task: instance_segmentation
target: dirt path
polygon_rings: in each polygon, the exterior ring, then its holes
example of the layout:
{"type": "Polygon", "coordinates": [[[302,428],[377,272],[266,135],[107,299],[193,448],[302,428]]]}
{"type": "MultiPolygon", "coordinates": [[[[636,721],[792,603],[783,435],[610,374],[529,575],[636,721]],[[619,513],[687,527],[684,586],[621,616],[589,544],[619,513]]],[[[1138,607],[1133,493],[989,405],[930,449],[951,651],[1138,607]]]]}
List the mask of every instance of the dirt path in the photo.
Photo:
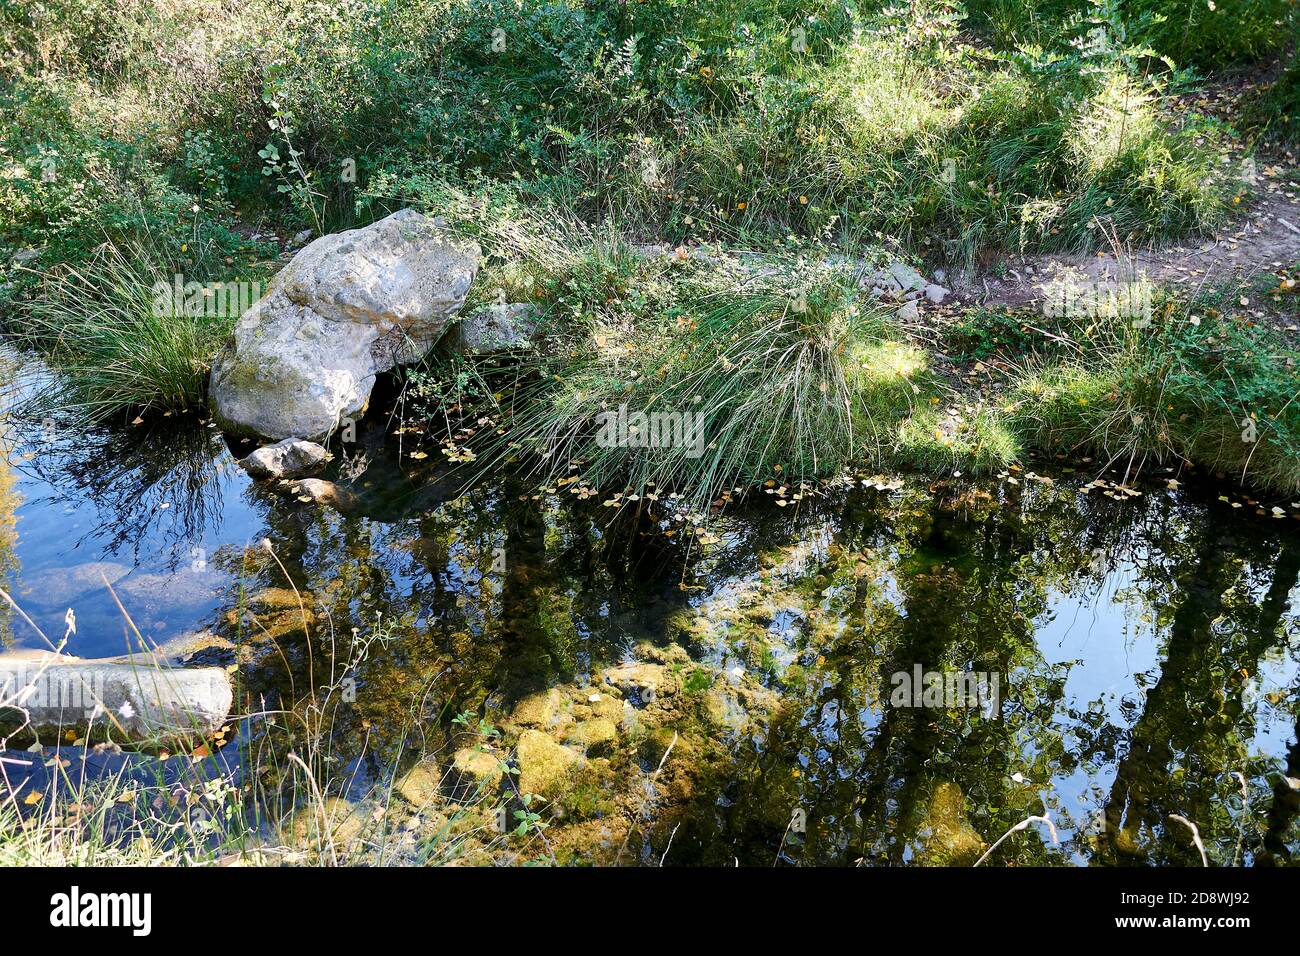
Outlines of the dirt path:
{"type": "Polygon", "coordinates": [[[1144,275],[1154,282],[1192,289],[1242,279],[1300,264],[1300,188],[1273,180],[1261,179],[1260,196],[1247,211],[1214,236],[1194,244],[1134,253],[1122,250],[1090,256],[1064,255],[1036,255],[1006,259],[996,275],[981,275],[962,284],[955,290],[966,304],[1018,307],[1034,304],[1043,298],[1043,285],[1070,275],[1078,281],[1126,282],[1144,275]]]}

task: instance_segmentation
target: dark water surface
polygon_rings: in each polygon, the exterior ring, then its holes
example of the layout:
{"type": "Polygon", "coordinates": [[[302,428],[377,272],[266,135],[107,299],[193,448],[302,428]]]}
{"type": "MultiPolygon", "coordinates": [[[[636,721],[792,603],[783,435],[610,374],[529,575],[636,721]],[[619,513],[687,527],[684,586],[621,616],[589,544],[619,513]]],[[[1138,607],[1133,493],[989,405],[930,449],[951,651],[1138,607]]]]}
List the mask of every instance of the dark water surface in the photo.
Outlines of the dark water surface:
{"type": "MultiPolygon", "coordinates": [[[[409,435],[384,434],[382,413],[336,454],[328,473],[358,497],[347,514],[302,501],[287,488],[250,482],[216,428],[164,418],[83,434],[52,424],[10,427],[0,478],[0,566],[17,601],[55,641],[70,607],[77,619],[67,650],[90,658],[135,650],[108,581],[143,636],[160,646],[175,640],[199,661],[238,663],[245,708],[293,705],[347,673],[350,696],[330,732],[357,789],[410,762],[413,738],[443,741],[456,713],[508,715],[516,700],[552,686],[584,686],[609,665],[646,659],[647,648],[684,648],[683,686],[706,689],[741,680],[771,691],[762,721],[720,718],[699,758],[709,765],[662,800],[662,819],[643,828],[625,862],[756,864],[964,862],[1024,817],[1049,811],[1060,843],[1038,824],[1010,838],[989,861],[1004,864],[1200,864],[1177,814],[1197,823],[1213,865],[1286,863],[1299,848],[1300,522],[1213,485],[1169,488],[1163,472],[1133,486],[1139,494],[1079,490],[1098,475],[1094,464],[978,481],[858,478],[782,508],[762,493],[714,518],[703,535],[651,508],[610,509],[560,488],[537,495],[511,478],[481,482],[465,492],[429,457],[413,460],[409,435]],[[894,676],[917,669],[1000,675],[996,708],[891,704],[894,676]],[[312,617],[311,638],[302,632],[299,594],[312,617]],[[295,586],[262,547],[265,537],[295,586]]],[[[16,647],[45,646],[28,626],[7,616],[0,635],[16,647]]],[[[657,756],[643,747],[622,755],[630,771],[652,769],[657,756]]],[[[679,759],[694,744],[684,725],[679,759]]],[[[612,807],[578,809],[598,819],[612,807]]]]}

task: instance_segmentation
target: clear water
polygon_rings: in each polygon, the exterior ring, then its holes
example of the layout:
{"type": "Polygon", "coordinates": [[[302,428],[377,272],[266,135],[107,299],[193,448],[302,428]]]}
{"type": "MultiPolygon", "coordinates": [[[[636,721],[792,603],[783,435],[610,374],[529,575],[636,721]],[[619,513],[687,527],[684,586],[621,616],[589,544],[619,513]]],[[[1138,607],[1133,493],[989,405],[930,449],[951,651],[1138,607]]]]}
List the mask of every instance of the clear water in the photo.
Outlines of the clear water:
{"type": "MultiPolygon", "coordinates": [[[[1027,815],[1049,812],[1058,836],[1035,824],[997,849],[995,862],[1021,864],[1199,864],[1197,852],[1171,813],[1196,821],[1214,863],[1287,863],[1300,846],[1300,628],[1300,510],[1282,501],[1283,518],[1221,484],[1187,477],[1173,490],[1162,472],[1134,485],[1141,495],[1083,492],[1097,465],[1057,463],[1052,482],[910,478],[885,491],[861,476],[784,509],[762,494],[713,518],[703,540],[657,512],[608,509],[560,490],[537,492],[511,477],[480,481],[469,488],[430,458],[417,461],[378,409],[354,446],[338,447],[329,474],[358,497],[347,514],[302,501],[287,488],[250,482],[222,434],[198,420],[157,419],[85,433],[10,422],[0,474],[0,561],[10,593],[53,641],[63,636],[69,607],[77,620],[66,651],[93,658],[136,650],[117,598],[147,641],[163,646],[207,629],[222,640],[200,644],[193,660],[239,663],[242,705],[251,712],[273,700],[292,707],[347,668],[357,690],[331,733],[356,790],[409,764],[420,747],[450,740],[452,716],[465,711],[508,721],[515,700],[551,686],[584,686],[608,666],[677,644],[716,687],[730,675],[771,691],[764,713],[724,733],[683,722],[680,761],[697,738],[697,766],[665,790],[622,862],[717,863],[967,863],[973,834],[982,849],[1027,815]],[[916,668],[1000,674],[997,716],[963,706],[911,707],[890,703],[893,679],[916,668]],[[314,613],[310,638],[300,628],[285,571],[314,613]],[[377,633],[384,643],[356,664],[355,643],[377,633]],[[268,538],[280,565],[256,545],[268,538]]],[[[612,781],[648,771],[645,747],[619,743],[608,757],[612,781]]],[[[45,646],[28,624],[6,615],[0,635],[11,647],[45,646]]],[[[619,812],[599,799],[568,808],[564,824],[619,812]]],[[[570,859],[597,858],[578,845],[570,859]]]]}

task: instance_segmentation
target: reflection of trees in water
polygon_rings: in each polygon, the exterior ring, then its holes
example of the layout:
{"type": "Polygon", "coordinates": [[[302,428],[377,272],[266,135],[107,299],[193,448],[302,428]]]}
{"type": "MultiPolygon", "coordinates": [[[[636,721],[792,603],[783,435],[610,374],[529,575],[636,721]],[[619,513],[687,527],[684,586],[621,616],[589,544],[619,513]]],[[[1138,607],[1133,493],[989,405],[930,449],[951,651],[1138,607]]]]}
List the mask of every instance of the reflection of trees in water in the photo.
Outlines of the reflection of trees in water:
{"type": "MultiPolygon", "coordinates": [[[[1248,681],[1256,676],[1263,656],[1281,641],[1287,597],[1300,578],[1300,546],[1290,541],[1275,552],[1232,540],[1230,529],[1211,512],[1200,528],[1193,559],[1187,562],[1179,604],[1172,612],[1159,680],[1147,694],[1140,718],[1128,734],[1128,751],[1119,762],[1105,811],[1104,862],[1134,861],[1192,865],[1200,859],[1185,836],[1168,823],[1168,814],[1177,813],[1199,823],[1211,851],[1218,842],[1220,858],[1232,858],[1237,835],[1228,807],[1238,787],[1233,772],[1250,772],[1254,712],[1244,699],[1248,681]],[[1271,580],[1261,602],[1253,602],[1252,559],[1254,568],[1272,568],[1271,580]]],[[[1254,820],[1245,821],[1247,852],[1260,844],[1254,820]]]]}
{"type": "MultiPolygon", "coordinates": [[[[10,451],[7,440],[0,435],[0,460],[0,580],[8,592],[14,591],[13,578],[18,568],[16,553],[17,537],[16,512],[22,498],[16,487],[16,477],[10,462],[10,451]]],[[[12,640],[12,613],[6,602],[0,610],[0,648],[7,646],[12,640]]]]}
{"type": "Polygon", "coordinates": [[[126,548],[137,558],[143,546],[152,552],[172,554],[170,569],[190,559],[189,549],[201,542],[204,529],[221,523],[223,499],[228,490],[222,478],[223,469],[233,461],[218,431],[191,419],[155,419],[134,427],[98,428],[70,435],[65,427],[57,429],[53,441],[44,441],[38,424],[25,423],[19,434],[35,453],[23,466],[55,490],[41,502],[48,505],[88,501],[97,512],[96,529],[88,533],[109,555],[116,555],[126,548]]]}
{"type": "MultiPolygon", "coordinates": [[[[1116,769],[1107,816],[1112,830],[1146,824],[1132,851],[1165,862],[1191,862],[1183,835],[1166,832],[1167,814],[1180,812],[1199,822],[1208,844],[1232,859],[1240,823],[1223,808],[1237,788],[1234,769],[1256,779],[1256,817],[1262,816],[1257,785],[1268,763],[1248,754],[1255,714],[1242,706],[1243,671],[1254,675],[1264,654],[1279,643],[1288,597],[1300,571],[1295,541],[1279,548],[1278,541],[1247,527],[1237,537],[1202,511],[1162,495],[1121,506],[1102,499],[1015,508],[951,510],[952,501],[931,500],[921,521],[891,520],[884,531],[846,522],[841,535],[847,549],[894,547],[890,566],[901,596],[897,608],[873,582],[858,581],[851,602],[836,611],[850,624],[831,645],[816,648],[830,663],[812,684],[787,692],[788,709],[762,748],[740,760],[735,780],[722,781],[694,804],[674,847],[699,844],[703,860],[749,849],[752,862],[767,862],[784,840],[787,856],[805,861],[899,863],[924,850],[935,788],[957,783],[974,827],[988,841],[1046,804],[1066,827],[1084,822],[1079,807],[1061,807],[1042,787],[1083,769],[1096,778],[1116,769]],[[1107,568],[1121,560],[1137,574],[1131,591],[1158,616],[1167,647],[1160,681],[1141,705],[1141,716],[1131,728],[1062,708],[1066,669],[1046,668],[1034,642],[1035,619],[1050,607],[1050,592],[1098,594],[1107,568]],[[1003,686],[1002,721],[970,721],[967,715],[881,706],[886,674],[916,664],[932,669],[997,671],[1015,676],[1003,686]],[[808,813],[809,832],[795,851],[785,829],[794,806],[808,813]],[[1098,564],[1095,548],[1116,561],[1098,564]]],[[[999,857],[1024,864],[1067,860],[1031,835],[999,849],[999,857]]],[[[1064,852],[1115,863],[1114,847],[1104,838],[1096,852],[1087,833],[1076,832],[1064,852]]],[[[1283,781],[1270,826],[1283,833],[1296,814],[1293,792],[1283,781]]],[[[1258,823],[1248,823],[1243,845],[1247,860],[1260,840],[1258,823]]],[[[807,574],[818,586],[837,577],[831,561],[807,574]]]]}
{"type": "MultiPolygon", "coordinates": [[[[764,736],[733,741],[733,761],[675,812],[675,861],[771,863],[783,841],[787,858],[811,862],[903,863],[923,853],[936,789],[958,787],[971,825],[987,843],[1026,816],[1050,808],[1070,842],[1057,851],[1031,831],[999,847],[997,863],[1065,863],[1072,855],[1101,862],[1194,862],[1184,834],[1169,830],[1169,812],[1195,819],[1216,859],[1231,859],[1239,821],[1222,807],[1235,790],[1234,769],[1254,779],[1254,821],[1246,826],[1245,857],[1286,860],[1299,807],[1284,781],[1266,806],[1265,761],[1249,752],[1255,714],[1243,704],[1244,680],[1282,640],[1290,593],[1300,573],[1300,547],[1284,535],[1228,526],[1199,506],[1160,493],[1120,504],[1105,498],[1022,490],[1015,499],[992,500],[943,487],[893,503],[870,493],[812,506],[795,516],[765,508],[737,518],[729,546],[701,557],[654,532],[647,519],[533,499],[508,482],[486,485],[391,524],[293,505],[268,508],[268,534],[298,587],[323,608],[309,655],[301,635],[285,637],[247,686],[301,706],[311,686],[325,686],[352,638],[388,621],[393,639],[356,670],[357,702],[339,714],[335,728],[344,762],[363,756],[367,774],[376,778],[406,748],[428,750],[446,744],[455,712],[500,709],[530,690],[581,677],[640,638],[663,637],[657,626],[689,597],[677,584],[753,580],[765,545],[786,546],[830,527],[829,543],[782,583],[781,599],[800,606],[792,649],[802,676],[781,688],[785,703],[764,736]],[[1101,600],[1109,571],[1120,565],[1132,578],[1123,595],[1135,613],[1151,613],[1164,655],[1159,680],[1133,709],[1133,720],[1079,710],[1063,699],[1068,666],[1049,667],[1040,656],[1034,635],[1058,594],[1101,600]],[[889,674],[919,664],[930,670],[999,672],[1002,676],[1002,720],[974,720],[970,713],[889,707],[889,674]],[[1098,841],[1077,830],[1088,808],[1064,805],[1047,787],[1081,772],[1099,785],[1109,831],[1098,841]],[[807,812],[809,832],[793,840],[785,829],[795,806],[807,812]],[[1126,830],[1136,836],[1121,853],[1113,838],[1126,830]]],[[[242,587],[285,586],[278,568],[264,563],[242,587]]],[[[655,830],[657,852],[674,826],[655,830]]]]}

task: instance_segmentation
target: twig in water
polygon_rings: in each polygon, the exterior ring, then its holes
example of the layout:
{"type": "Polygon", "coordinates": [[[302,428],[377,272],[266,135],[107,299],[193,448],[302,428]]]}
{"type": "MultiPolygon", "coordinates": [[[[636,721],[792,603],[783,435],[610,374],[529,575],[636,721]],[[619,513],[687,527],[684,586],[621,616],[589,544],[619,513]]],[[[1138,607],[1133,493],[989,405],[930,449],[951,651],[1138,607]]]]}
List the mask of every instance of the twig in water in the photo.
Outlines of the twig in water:
{"type": "MultiPolygon", "coordinates": [[[[656,769],[650,777],[648,792],[653,793],[654,784],[679,738],[678,732],[674,732],[674,737],[665,751],[656,769]]],[[[631,834],[636,827],[635,821],[633,821],[617,854],[614,865],[618,865],[629,841],[631,834]]],[[[647,810],[653,805],[653,796],[647,800],[647,810]]]]}
{"type": "Polygon", "coordinates": [[[669,839],[664,852],[661,856],[659,866],[662,868],[667,855],[671,847],[675,835],[681,824],[679,823],[675,825],[669,839]]]}
{"type": "Polygon", "coordinates": [[[1175,814],[1170,814],[1169,819],[1174,820],[1183,824],[1191,831],[1193,842],[1200,854],[1203,866],[1208,868],[1209,865],[1205,849],[1197,825],[1181,815],[1175,814]]]}
{"type": "Polygon", "coordinates": [[[988,858],[999,845],[1015,832],[1026,829],[1031,822],[1041,822],[1047,826],[1054,845],[1059,845],[1056,828],[1050,819],[1049,812],[1045,811],[1042,816],[1032,815],[1012,827],[1005,833],[977,860],[973,866],[978,867],[988,858]]]}

